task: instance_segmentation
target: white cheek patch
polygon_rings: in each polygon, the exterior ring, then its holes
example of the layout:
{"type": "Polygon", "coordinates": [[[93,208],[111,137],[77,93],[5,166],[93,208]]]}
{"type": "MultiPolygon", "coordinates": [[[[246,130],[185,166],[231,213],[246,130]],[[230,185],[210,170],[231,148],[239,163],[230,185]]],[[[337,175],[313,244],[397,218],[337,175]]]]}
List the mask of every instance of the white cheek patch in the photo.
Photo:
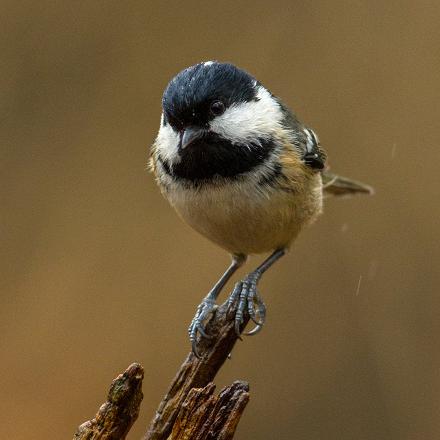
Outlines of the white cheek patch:
{"type": "Polygon", "coordinates": [[[180,158],[178,154],[178,145],[180,141],[179,134],[173,130],[170,124],[163,125],[163,113],[161,119],[161,123],[158,135],[156,139],[156,147],[158,152],[163,159],[168,162],[175,163],[180,161],[180,158]]]}
{"type": "Polygon", "coordinates": [[[280,106],[267,90],[264,87],[260,86],[257,93],[257,101],[246,102],[232,105],[220,116],[211,121],[210,126],[211,130],[234,143],[250,143],[262,138],[268,138],[280,127],[283,116],[280,106]]]}

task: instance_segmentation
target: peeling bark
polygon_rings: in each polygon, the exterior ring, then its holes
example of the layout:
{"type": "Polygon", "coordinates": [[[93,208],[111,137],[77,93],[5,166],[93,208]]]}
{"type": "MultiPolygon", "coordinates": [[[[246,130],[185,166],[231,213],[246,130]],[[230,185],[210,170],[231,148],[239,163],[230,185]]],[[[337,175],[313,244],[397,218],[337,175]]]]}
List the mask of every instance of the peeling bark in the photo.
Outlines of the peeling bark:
{"type": "MultiPolygon", "coordinates": [[[[229,308],[226,302],[216,310],[206,327],[207,334],[212,335],[212,339],[203,338],[198,345],[202,358],[198,359],[191,351],[172,382],[167,393],[160,404],[155,415],[143,440],[167,440],[172,430],[179,411],[192,388],[202,388],[214,380],[217,373],[231,352],[238,338],[234,328],[235,304],[229,308]]],[[[246,313],[242,327],[246,326],[249,318],[246,313]]]]}
{"type": "Polygon", "coordinates": [[[72,440],[124,440],[131,427],[139,415],[139,409],[143,396],[141,388],[144,375],[144,371],[141,365],[133,362],[124,373],[119,375],[112,383],[108,394],[107,401],[99,408],[98,412],[94,418],[80,425],[72,440]]]}

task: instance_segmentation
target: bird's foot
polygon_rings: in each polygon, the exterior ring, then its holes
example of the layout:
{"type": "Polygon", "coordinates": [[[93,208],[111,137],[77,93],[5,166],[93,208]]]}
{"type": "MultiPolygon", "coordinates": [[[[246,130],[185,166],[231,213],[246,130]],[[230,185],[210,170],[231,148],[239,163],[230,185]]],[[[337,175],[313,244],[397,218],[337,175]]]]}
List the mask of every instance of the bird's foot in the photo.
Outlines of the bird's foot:
{"type": "Polygon", "coordinates": [[[207,339],[211,339],[213,337],[206,333],[204,324],[208,317],[214,312],[217,307],[215,300],[209,293],[203,300],[197,308],[196,313],[188,329],[189,336],[192,346],[192,350],[194,354],[197,358],[200,358],[197,348],[197,343],[198,335],[207,339]]]}
{"type": "MultiPolygon", "coordinates": [[[[248,335],[254,335],[259,332],[264,324],[266,315],[266,307],[258,291],[257,286],[261,273],[257,270],[248,275],[241,281],[236,284],[227,302],[228,308],[236,307],[235,313],[234,324],[236,334],[240,338],[242,325],[244,320],[244,316],[245,310],[249,314],[249,318],[255,323],[255,327],[250,331],[243,334],[248,335]]],[[[207,333],[205,325],[210,316],[217,307],[214,294],[208,294],[197,308],[196,313],[188,329],[188,332],[192,347],[192,351],[197,358],[201,357],[197,348],[197,343],[200,338],[212,339],[212,336],[207,333]]]]}
{"type": "Polygon", "coordinates": [[[231,306],[235,303],[238,302],[238,303],[235,315],[235,328],[236,334],[240,337],[241,332],[240,328],[243,322],[243,316],[246,308],[250,318],[255,323],[255,327],[250,331],[243,334],[248,335],[254,335],[259,332],[264,324],[266,315],[266,307],[257,289],[257,285],[262,273],[255,271],[246,276],[246,278],[236,284],[228,300],[228,305],[231,306]]]}

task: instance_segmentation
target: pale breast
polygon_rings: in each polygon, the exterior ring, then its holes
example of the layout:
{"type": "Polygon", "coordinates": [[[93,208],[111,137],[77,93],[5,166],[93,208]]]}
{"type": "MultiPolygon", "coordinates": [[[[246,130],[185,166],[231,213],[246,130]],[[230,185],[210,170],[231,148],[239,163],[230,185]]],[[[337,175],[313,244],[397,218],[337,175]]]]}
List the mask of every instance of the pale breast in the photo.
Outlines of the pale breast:
{"type": "Polygon", "coordinates": [[[274,189],[257,187],[254,182],[242,183],[232,183],[216,187],[212,186],[200,189],[176,188],[166,194],[170,202],[185,221],[198,232],[231,253],[239,253],[250,254],[268,252],[277,248],[289,246],[304,225],[312,221],[321,212],[322,200],[322,190],[319,174],[308,183],[311,188],[302,188],[302,192],[296,192],[294,188],[274,189]]]}

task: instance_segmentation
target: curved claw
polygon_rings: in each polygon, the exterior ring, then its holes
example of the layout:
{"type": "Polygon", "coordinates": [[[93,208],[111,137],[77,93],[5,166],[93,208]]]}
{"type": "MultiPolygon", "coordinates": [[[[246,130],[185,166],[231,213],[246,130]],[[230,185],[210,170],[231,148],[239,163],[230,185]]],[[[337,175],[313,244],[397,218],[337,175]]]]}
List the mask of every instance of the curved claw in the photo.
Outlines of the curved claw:
{"type": "Polygon", "coordinates": [[[203,338],[210,339],[214,338],[213,337],[212,335],[207,334],[203,325],[199,324],[196,329],[200,334],[203,338]]]}
{"type": "Polygon", "coordinates": [[[258,322],[254,321],[256,325],[253,329],[248,332],[244,333],[247,336],[252,336],[260,332],[265,322],[266,312],[266,307],[260,296],[259,296],[257,292],[257,296],[258,312],[260,317],[260,321],[258,322]]]}
{"type": "MultiPolygon", "coordinates": [[[[252,316],[250,314],[250,318],[256,326],[263,326],[264,322],[262,321],[257,320],[255,316],[256,315],[252,316]]],[[[243,334],[247,334],[249,333],[245,333],[243,334]]]]}
{"type": "Polygon", "coordinates": [[[260,332],[263,327],[262,323],[261,325],[257,325],[251,330],[247,332],[243,333],[243,334],[247,336],[251,336],[255,335],[260,332]]]}
{"type": "Polygon", "coordinates": [[[192,351],[196,357],[200,359],[201,357],[197,349],[198,334],[200,334],[200,337],[208,339],[212,339],[214,337],[206,333],[203,323],[213,311],[216,307],[214,300],[208,295],[197,308],[196,313],[188,329],[189,336],[191,343],[192,347],[192,351]]]}

